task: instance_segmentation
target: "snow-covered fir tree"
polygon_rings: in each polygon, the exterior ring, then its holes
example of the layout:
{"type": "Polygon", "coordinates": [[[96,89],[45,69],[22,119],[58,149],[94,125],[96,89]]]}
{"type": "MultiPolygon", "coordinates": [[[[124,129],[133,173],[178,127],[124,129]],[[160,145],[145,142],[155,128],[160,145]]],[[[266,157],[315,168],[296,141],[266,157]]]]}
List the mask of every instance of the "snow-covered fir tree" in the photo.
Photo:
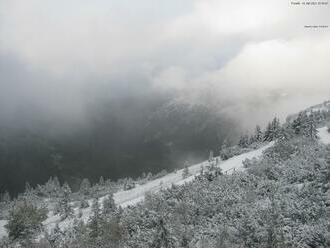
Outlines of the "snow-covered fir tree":
{"type": "Polygon", "coordinates": [[[247,135],[242,135],[239,140],[239,141],[238,145],[243,148],[247,148],[249,145],[249,136],[247,135]]]}
{"type": "Polygon", "coordinates": [[[47,208],[43,208],[38,207],[34,204],[25,200],[23,201],[17,201],[9,213],[8,223],[5,226],[8,232],[8,236],[13,240],[20,240],[29,239],[34,237],[44,228],[42,223],[47,217],[47,212],[48,212],[47,208]]]}
{"type": "Polygon", "coordinates": [[[91,184],[89,180],[86,178],[84,178],[81,183],[80,186],[80,192],[85,195],[88,196],[90,193],[91,184]]]}
{"type": "Polygon", "coordinates": [[[111,194],[107,196],[103,199],[102,206],[103,204],[102,214],[105,215],[109,215],[111,214],[117,209],[116,206],[115,202],[113,198],[113,194],[111,194]]]}
{"type": "Polygon", "coordinates": [[[309,114],[311,115],[307,117],[304,124],[303,125],[303,135],[313,140],[316,140],[318,138],[317,134],[318,132],[316,126],[316,125],[313,114],[309,114]]]}
{"type": "Polygon", "coordinates": [[[280,134],[280,128],[281,130],[279,118],[275,117],[274,118],[271,122],[270,121],[267,125],[264,135],[264,141],[272,141],[278,138],[280,134]]]}
{"type": "Polygon", "coordinates": [[[79,205],[80,209],[84,209],[89,207],[89,203],[84,197],[80,202],[80,207],[79,205]]]}
{"type": "Polygon", "coordinates": [[[184,179],[190,176],[189,168],[186,164],[182,172],[182,178],[184,179]]]}
{"type": "Polygon", "coordinates": [[[153,241],[150,247],[155,248],[175,248],[174,241],[171,234],[169,232],[165,225],[164,221],[161,217],[156,224],[157,229],[153,238],[153,241]]]}
{"type": "Polygon", "coordinates": [[[91,215],[89,219],[88,225],[90,230],[90,234],[89,232],[90,237],[94,238],[98,237],[101,233],[101,212],[99,202],[97,198],[94,199],[91,207],[92,211],[91,215]]]}
{"type": "Polygon", "coordinates": [[[60,199],[55,208],[54,213],[60,215],[60,216],[62,220],[73,217],[74,213],[73,209],[70,203],[70,198],[71,190],[68,184],[66,183],[64,183],[62,187],[63,195],[60,199]]]}
{"type": "Polygon", "coordinates": [[[255,141],[258,142],[262,142],[263,140],[263,133],[260,126],[258,124],[255,129],[254,138],[255,141]]]}
{"type": "Polygon", "coordinates": [[[103,176],[101,176],[99,180],[99,184],[100,186],[104,186],[105,184],[105,182],[103,176]]]}
{"type": "Polygon", "coordinates": [[[130,178],[128,178],[125,180],[124,181],[123,189],[125,190],[129,190],[135,187],[135,183],[132,178],[128,177],[130,178]]]}
{"type": "Polygon", "coordinates": [[[293,131],[294,129],[295,134],[301,134],[304,128],[304,126],[308,118],[306,113],[304,112],[300,112],[297,117],[297,118],[293,120],[292,127],[293,131]]]}
{"type": "Polygon", "coordinates": [[[209,153],[209,157],[208,161],[211,162],[214,160],[214,153],[212,149],[209,153]]]}

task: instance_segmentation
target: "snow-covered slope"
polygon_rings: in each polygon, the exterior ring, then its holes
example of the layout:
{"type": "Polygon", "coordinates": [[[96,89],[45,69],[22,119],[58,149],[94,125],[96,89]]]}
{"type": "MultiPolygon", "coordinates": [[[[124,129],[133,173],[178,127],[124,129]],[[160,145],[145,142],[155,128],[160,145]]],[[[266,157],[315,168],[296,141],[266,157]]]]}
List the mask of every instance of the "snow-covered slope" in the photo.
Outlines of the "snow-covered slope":
{"type": "MultiPolygon", "coordinates": [[[[183,169],[168,174],[160,178],[148,182],[142,185],[138,185],[133,189],[125,191],[120,191],[114,194],[115,203],[119,206],[124,207],[137,204],[143,200],[146,193],[154,193],[160,191],[161,189],[171,187],[172,184],[177,185],[181,185],[193,180],[200,172],[202,167],[206,167],[210,163],[206,162],[201,162],[203,163],[196,164],[189,167],[190,176],[186,178],[182,178],[183,169]]],[[[243,161],[247,159],[257,158],[261,156],[264,150],[272,146],[274,142],[272,142],[258,149],[233,157],[225,161],[220,161],[218,165],[224,173],[230,174],[234,171],[243,170],[243,161]]],[[[50,231],[58,223],[60,228],[64,229],[72,224],[72,219],[68,219],[61,222],[58,215],[53,215],[53,211],[50,211],[47,218],[44,222],[45,227],[50,231]]],[[[91,207],[82,210],[82,220],[87,221],[91,212],[91,207]]],[[[0,219],[0,238],[6,235],[6,231],[4,227],[6,221],[0,219]]],[[[78,215],[79,209],[75,208],[74,210],[76,215],[78,215]]],[[[101,203],[106,196],[99,198],[100,203],[101,203]]],[[[91,206],[92,200],[88,200],[91,206]]]]}
{"type": "Polygon", "coordinates": [[[0,220],[0,239],[4,236],[8,235],[7,234],[5,227],[4,227],[7,222],[6,220],[0,220]]]}
{"type": "MultiPolygon", "coordinates": [[[[308,115],[313,112],[319,112],[317,111],[325,112],[329,112],[330,110],[330,101],[326,101],[324,102],[310,107],[302,111],[304,112],[308,115]]],[[[293,120],[297,118],[299,113],[296,113],[289,115],[286,119],[289,123],[293,121],[293,120]]]]}
{"type": "MultiPolygon", "coordinates": [[[[143,200],[146,193],[151,192],[156,192],[164,188],[169,188],[172,184],[177,185],[181,185],[194,179],[200,172],[202,166],[207,166],[209,162],[204,162],[189,167],[189,171],[191,176],[184,179],[183,180],[182,175],[183,169],[179,170],[176,172],[170,173],[165,176],[149,182],[143,185],[137,186],[137,187],[127,191],[121,191],[114,194],[114,197],[116,204],[125,207],[129,205],[133,205],[143,200]]],[[[273,142],[256,150],[239,155],[219,163],[219,166],[222,170],[224,172],[230,173],[234,170],[242,170],[243,166],[242,162],[247,159],[250,159],[254,157],[260,157],[262,154],[262,152],[273,144],[273,142]]]]}
{"type": "Polygon", "coordinates": [[[320,137],[320,141],[324,144],[330,144],[330,132],[329,134],[328,129],[325,125],[325,127],[319,128],[318,131],[318,136],[320,137]]]}

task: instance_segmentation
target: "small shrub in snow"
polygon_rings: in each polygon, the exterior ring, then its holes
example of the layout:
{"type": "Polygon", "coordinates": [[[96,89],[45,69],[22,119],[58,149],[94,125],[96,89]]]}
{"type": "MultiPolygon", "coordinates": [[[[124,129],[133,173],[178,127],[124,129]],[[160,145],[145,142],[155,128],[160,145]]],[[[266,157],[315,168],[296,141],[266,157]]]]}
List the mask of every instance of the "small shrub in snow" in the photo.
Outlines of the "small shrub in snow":
{"type": "Polygon", "coordinates": [[[68,184],[64,184],[63,187],[63,196],[58,203],[55,208],[54,213],[60,215],[62,220],[73,217],[74,213],[73,209],[70,203],[70,196],[71,190],[68,184]]]}
{"type": "Polygon", "coordinates": [[[182,172],[182,178],[184,179],[190,176],[189,167],[187,166],[185,166],[182,172]]]}
{"type": "Polygon", "coordinates": [[[88,208],[89,206],[89,204],[87,200],[83,199],[82,199],[80,203],[80,209],[88,208]]]}
{"type": "Polygon", "coordinates": [[[21,239],[21,240],[25,239],[29,239],[33,237],[37,233],[41,231],[43,227],[42,223],[47,217],[47,212],[48,212],[46,208],[39,208],[31,203],[26,202],[28,201],[24,201],[22,202],[17,202],[13,208],[9,213],[9,217],[7,225],[4,227],[7,229],[9,237],[14,240],[21,239]]]}
{"type": "Polygon", "coordinates": [[[125,180],[123,187],[124,190],[129,190],[135,188],[135,182],[131,179],[133,178],[127,178],[129,179],[125,180]]]}
{"type": "Polygon", "coordinates": [[[84,178],[81,183],[80,185],[80,189],[79,191],[84,195],[88,196],[90,193],[91,184],[89,180],[86,178],[84,178]]]}
{"type": "Polygon", "coordinates": [[[116,209],[115,200],[114,202],[113,196],[112,194],[104,198],[102,203],[103,205],[102,213],[105,215],[108,215],[113,213],[116,209]]]}

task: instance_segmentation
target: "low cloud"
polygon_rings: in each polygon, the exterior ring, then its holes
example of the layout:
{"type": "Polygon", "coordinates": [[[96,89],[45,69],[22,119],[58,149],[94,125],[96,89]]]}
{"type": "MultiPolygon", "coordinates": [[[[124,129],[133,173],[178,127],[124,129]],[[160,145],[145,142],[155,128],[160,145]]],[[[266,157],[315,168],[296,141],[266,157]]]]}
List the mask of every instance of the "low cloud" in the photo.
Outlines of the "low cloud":
{"type": "Polygon", "coordinates": [[[4,62],[0,63],[2,70],[0,89],[3,94],[1,112],[13,112],[16,106],[23,105],[28,101],[68,118],[75,115],[83,115],[85,103],[97,99],[100,93],[103,97],[125,94],[133,94],[137,91],[148,92],[175,92],[180,99],[197,103],[210,101],[214,104],[219,104],[219,113],[239,113],[243,117],[251,115],[248,127],[257,121],[263,122],[273,112],[282,116],[306,106],[324,100],[329,96],[330,90],[328,65],[330,61],[330,35],[328,29],[308,30],[303,25],[329,25],[328,7],[303,8],[292,7],[287,0],[265,2],[260,0],[231,2],[210,0],[180,1],[157,1],[145,0],[134,3],[130,1],[84,1],[7,0],[0,2],[0,61],[17,61],[8,65],[4,62]],[[22,74],[24,78],[12,76],[22,74]]]}

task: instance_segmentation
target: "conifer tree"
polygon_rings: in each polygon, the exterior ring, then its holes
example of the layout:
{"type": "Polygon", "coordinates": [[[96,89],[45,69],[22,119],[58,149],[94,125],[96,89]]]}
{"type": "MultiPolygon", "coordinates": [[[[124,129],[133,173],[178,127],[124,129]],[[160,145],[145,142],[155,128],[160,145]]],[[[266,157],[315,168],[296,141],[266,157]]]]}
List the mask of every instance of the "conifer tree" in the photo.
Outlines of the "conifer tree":
{"type": "Polygon", "coordinates": [[[97,198],[96,197],[93,201],[92,206],[92,214],[89,220],[89,225],[88,225],[90,229],[90,237],[95,238],[99,236],[101,231],[100,226],[101,219],[100,208],[99,203],[97,198]]]}
{"type": "Polygon", "coordinates": [[[14,240],[19,239],[27,239],[31,238],[39,232],[41,231],[43,226],[42,223],[47,217],[47,208],[38,208],[33,204],[25,200],[22,202],[16,202],[15,206],[10,210],[8,222],[5,227],[8,231],[9,237],[14,240]]]}
{"type": "Polygon", "coordinates": [[[6,204],[10,202],[11,200],[11,199],[10,195],[8,191],[5,191],[1,196],[1,202],[6,203],[6,204]]]}
{"type": "Polygon", "coordinates": [[[214,160],[214,154],[212,150],[211,150],[209,154],[209,158],[208,161],[211,162],[214,160]]]}
{"type": "Polygon", "coordinates": [[[304,124],[306,123],[307,117],[306,113],[304,112],[300,112],[297,117],[293,122],[291,126],[294,131],[294,133],[298,135],[301,134],[304,128],[304,124]]]}
{"type": "Polygon", "coordinates": [[[228,148],[229,146],[228,141],[229,140],[225,139],[222,144],[219,154],[220,154],[220,158],[223,160],[227,160],[228,158],[228,148]]]}
{"type": "Polygon", "coordinates": [[[221,149],[225,149],[229,147],[229,144],[228,139],[224,139],[224,140],[222,144],[221,149]]]}
{"type": "Polygon", "coordinates": [[[263,138],[263,134],[261,130],[261,128],[258,124],[255,129],[255,132],[254,137],[255,141],[260,142],[261,142],[263,138]]]}
{"type": "Polygon", "coordinates": [[[90,194],[91,183],[90,182],[87,178],[84,178],[81,183],[80,186],[80,192],[85,195],[86,195],[86,196],[90,194]]]}
{"type": "Polygon", "coordinates": [[[73,217],[74,213],[72,206],[70,204],[70,198],[71,190],[68,184],[66,183],[65,182],[62,188],[63,193],[63,197],[60,200],[54,212],[56,213],[54,214],[58,214],[60,215],[62,220],[73,217]]]}
{"type": "Polygon", "coordinates": [[[46,184],[46,189],[45,189],[47,194],[54,197],[58,197],[61,193],[61,185],[58,178],[56,176],[53,178],[51,177],[46,184]]]}
{"type": "Polygon", "coordinates": [[[272,128],[271,123],[268,123],[264,134],[264,141],[271,141],[272,137],[271,139],[272,135],[272,128]]]}
{"type": "Polygon", "coordinates": [[[151,248],[174,248],[175,246],[174,241],[169,232],[165,226],[164,220],[161,218],[158,222],[157,224],[157,228],[151,248]]]}
{"type": "Polygon", "coordinates": [[[256,142],[258,140],[256,140],[254,135],[252,135],[249,137],[248,144],[252,144],[256,142]]]}
{"type": "Polygon", "coordinates": [[[80,209],[88,208],[89,206],[89,204],[87,200],[86,199],[82,199],[80,202],[80,209]]]}
{"type": "Polygon", "coordinates": [[[271,124],[272,130],[272,140],[273,140],[279,137],[280,127],[280,122],[278,118],[277,117],[273,117],[275,118],[273,119],[271,124]]]}
{"type": "Polygon", "coordinates": [[[29,201],[32,201],[34,196],[33,188],[30,186],[29,182],[26,182],[25,185],[24,197],[29,201]]]}
{"type": "Polygon", "coordinates": [[[100,186],[104,186],[105,182],[103,176],[101,176],[99,180],[99,184],[100,186]]]}
{"type": "Polygon", "coordinates": [[[200,175],[203,175],[204,173],[204,166],[202,164],[200,170],[200,175]]]}
{"type": "Polygon", "coordinates": [[[103,209],[102,211],[103,215],[108,215],[112,213],[116,210],[116,207],[115,202],[113,198],[113,194],[110,194],[110,195],[104,198],[103,201],[103,209]]]}
{"type": "Polygon", "coordinates": [[[23,193],[28,194],[30,194],[32,190],[32,188],[29,183],[30,182],[26,182],[25,185],[25,192],[23,193]]]}
{"type": "Polygon", "coordinates": [[[277,117],[273,117],[275,118],[269,123],[268,124],[265,131],[264,136],[264,141],[272,141],[278,138],[279,138],[280,134],[280,128],[281,128],[279,120],[277,117]]]}
{"type": "Polygon", "coordinates": [[[282,127],[284,128],[280,128],[279,132],[278,137],[280,141],[288,141],[292,135],[292,133],[290,133],[290,131],[291,129],[286,128],[282,127]]]}
{"type": "Polygon", "coordinates": [[[184,179],[188,177],[189,177],[190,174],[189,169],[189,168],[186,164],[182,172],[182,178],[184,179]]]}
{"type": "Polygon", "coordinates": [[[311,113],[310,116],[308,116],[304,124],[303,135],[313,140],[316,140],[318,138],[317,134],[318,132],[316,128],[316,124],[314,118],[314,117],[311,113]]]}
{"type": "Polygon", "coordinates": [[[123,190],[129,190],[135,188],[135,184],[132,178],[127,178],[124,182],[123,188],[125,189],[123,190]]]}
{"type": "Polygon", "coordinates": [[[58,224],[59,223],[57,223],[54,228],[49,232],[51,233],[46,232],[45,236],[49,243],[50,243],[51,247],[58,247],[61,241],[63,232],[61,230],[58,224]]]}
{"type": "Polygon", "coordinates": [[[154,175],[150,172],[149,171],[146,177],[147,181],[151,180],[153,176],[154,175]]]}
{"type": "Polygon", "coordinates": [[[238,145],[243,148],[247,148],[249,145],[249,139],[248,135],[242,135],[240,138],[238,145]]]}
{"type": "Polygon", "coordinates": [[[61,186],[61,185],[57,176],[56,175],[53,179],[53,183],[55,187],[59,189],[61,186]]]}

